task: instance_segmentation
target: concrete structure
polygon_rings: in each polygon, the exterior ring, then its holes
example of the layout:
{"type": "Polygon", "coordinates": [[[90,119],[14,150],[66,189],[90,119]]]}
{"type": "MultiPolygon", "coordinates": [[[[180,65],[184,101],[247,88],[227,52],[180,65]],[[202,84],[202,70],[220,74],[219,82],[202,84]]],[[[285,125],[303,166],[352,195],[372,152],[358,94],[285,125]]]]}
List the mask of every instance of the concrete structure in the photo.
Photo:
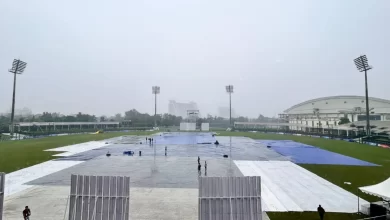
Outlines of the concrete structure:
{"type": "Polygon", "coordinates": [[[201,131],[209,131],[210,129],[209,123],[202,123],[201,126],[201,131]]]}
{"type": "Polygon", "coordinates": [[[169,114],[182,117],[183,119],[187,118],[189,109],[190,110],[199,110],[197,104],[194,102],[184,103],[180,103],[170,99],[168,107],[168,112],[169,114]]]}
{"type": "Polygon", "coordinates": [[[187,122],[189,122],[196,123],[199,118],[199,110],[188,110],[187,112],[187,116],[184,121],[187,122]]]}
{"type": "MultiPolygon", "coordinates": [[[[340,118],[346,117],[353,123],[367,120],[366,119],[365,102],[365,96],[329,96],[331,97],[326,97],[309,100],[295,105],[285,110],[284,112],[285,113],[278,115],[287,122],[294,125],[289,126],[291,130],[304,130],[307,128],[314,128],[319,129],[324,128],[331,129],[338,126],[340,118]],[[303,126],[295,126],[298,124],[303,126]]],[[[370,111],[370,121],[390,121],[390,100],[369,97],[370,111]]]]}
{"type": "MultiPolygon", "coordinates": [[[[229,107],[219,107],[218,110],[218,116],[226,119],[229,119],[230,115],[230,111],[229,107]]],[[[235,118],[236,116],[234,109],[232,107],[232,118],[235,118]]]]}
{"type": "Polygon", "coordinates": [[[21,122],[15,124],[15,131],[27,131],[36,130],[41,131],[54,130],[58,130],[85,129],[98,129],[117,128],[120,126],[120,122],[21,122]]]}
{"type": "Polygon", "coordinates": [[[69,220],[82,220],[80,219],[88,220],[101,219],[124,220],[129,220],[130,196],[130,177],[118,176],[105,176],[71,175],[71,185],[69,207],[69,220]]]}
{"type": "MultiPolygon", "coordinates": [[[[275,122],[234,122],[234,127],[237,129],[257,129],[268,128],[282,131],[286,128],[290,127],[297,127],[299,131],[300,130],[306,130],[310,131],[314,129],[317,129],[317,127],[313,127],[309,125],[297,123],[279,122],[281,123],[275,122]]],[[[344,130],[342,131],[351,130],[357,130],[357,128],[354,128],[350,127],[351,123],[348,124],[335,126],[330,126],[329,129],[332,130],[344,130]]],[[[321,129],[325,129],[325,127],[321,127],[321,129]]]]}
{"type": "Polygon", "coordinates": [[[252,220],[262,220],[261,195],[261,180],[260,176],[254,176],[250,177],[199,177],[199,204],[198,211],[199,220],[233,219],[252,220]]]}
{"type": "Polygon", "coordinates": [[[0,173],[0,220],[2,220],[3,212],[4,195],[5,177],[5,173],[0,173]]]}
{"type": "Polygon", "coordinates": [[[181,122],[180,125],[180,131],[195,131],[196,129],[196,123],[185,122],[181,122]]]}

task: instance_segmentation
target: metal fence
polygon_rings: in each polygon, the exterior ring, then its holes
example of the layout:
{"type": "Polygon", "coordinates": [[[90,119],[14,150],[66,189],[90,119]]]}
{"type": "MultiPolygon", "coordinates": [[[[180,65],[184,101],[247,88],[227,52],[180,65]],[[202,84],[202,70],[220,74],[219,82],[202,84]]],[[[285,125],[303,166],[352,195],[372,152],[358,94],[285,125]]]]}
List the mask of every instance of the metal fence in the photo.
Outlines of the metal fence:
{"type": "Polygon", "coordinates": [[[71,185],[69,205],[69,220],[93,220],[98,219],[125,220],[129,220],[130,198],[130,177],[118,176],[95,176],[73,175],[71,177],[71,185]]]}
{"type": "Polygon", "coordinates": [[[261,199],[261,181],[260,177],[200,177],[199,180],[199,220],[222,220],[226,219],[257,220],[262,220],[261,199]]]}

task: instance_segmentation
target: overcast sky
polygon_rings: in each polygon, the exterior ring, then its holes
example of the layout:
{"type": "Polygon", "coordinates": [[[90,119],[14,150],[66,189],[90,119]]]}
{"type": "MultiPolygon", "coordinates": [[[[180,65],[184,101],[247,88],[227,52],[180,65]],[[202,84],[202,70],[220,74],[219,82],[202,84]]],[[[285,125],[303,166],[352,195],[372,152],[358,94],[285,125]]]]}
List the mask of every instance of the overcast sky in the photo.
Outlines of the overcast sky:
{"type": "Polygon", "coordinates": [[[28,63],[25,73],[17,78],[16,108],[29,107],[35,114],[45,111],[67,113],[83,112],[99,115],[110,115],[134,108],[142,112],[154,112],[154,100],[151,87],[159,84],[162,93],[158,96],[158,112],[167,112],[169,100],[197,102],[202,114],[216,114],[219,106],[228,106],[228,96],[225,91],[225,85],[233,84],[235,90],[231,101],[237,114],[254,117],[261,113],[267,116],[274,116],[293,105],[314,98],[337,95],[364,95],[364,75],[356,70],[353,59],[365,53],[374,69],[369,72],[369,96],[390,99],[390,0],[330,0],[326,1],[302,0],[265,1],[257,0],[240,1],[236,0],[144,0],[140,1],[120,0],[68,0],[64,1],[42,0],[0,0],[0,113],[9,110],[11,105],[13,75],[8,72],[15,57],[28,63]]]}

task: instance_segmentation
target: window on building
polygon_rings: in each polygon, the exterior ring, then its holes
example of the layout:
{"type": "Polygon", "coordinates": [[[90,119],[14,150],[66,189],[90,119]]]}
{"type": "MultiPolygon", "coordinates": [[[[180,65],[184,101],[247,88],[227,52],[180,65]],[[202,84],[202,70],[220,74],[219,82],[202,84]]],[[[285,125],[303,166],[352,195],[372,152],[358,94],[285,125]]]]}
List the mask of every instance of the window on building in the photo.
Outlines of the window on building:
{"type": "MultiPolygon", "coordinates": [[[[373,120],[381,120],[381,116],[379,115],[370,115],[369,117],[370,121],[373,120]]],[[[357,117],[358,121],[365,121],[366,119],[366,115],[358,115],[357,117]]]]}

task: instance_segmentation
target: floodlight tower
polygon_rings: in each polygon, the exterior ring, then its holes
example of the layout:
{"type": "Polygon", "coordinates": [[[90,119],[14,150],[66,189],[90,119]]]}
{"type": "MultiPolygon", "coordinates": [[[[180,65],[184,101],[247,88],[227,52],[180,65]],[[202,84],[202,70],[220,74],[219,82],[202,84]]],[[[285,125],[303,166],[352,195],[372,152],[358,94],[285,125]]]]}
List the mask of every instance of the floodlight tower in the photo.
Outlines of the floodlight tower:
{"type": "Polygon", "coordinates": [[[155,107],[154,122],[156,128],[157,126],[156,118],[157,110],[157,94],[161,93],[160,92],[160,87],[158,86],[153,86],[152,88],[152,92],[155,96],[155,107]]]}
{"type": "Polygon", "coordinates": [[[230,114],[230,127],[232,127],[232,122],[231,107],[231,95],[233,92],[233,85],[229,85],[227,86],[226,87],[226,92],[229,93],[229,98],[230,108],[229,106],[230,114]]]}
{"type": "Polygon", "coordinates": [[[367,71],[373,68],[372,67],[368,65],[368,61],[366,57],[366,55],[361,55],[361,56],[355,59],[354,61],[357,68],[360,72],[365,72],[365,89],[366,107],[366,128],[367,136],[370,136],[370,121],[369,116],[370,112],[369,105],[368,90],[367,75],[367,71]]]}
{"type": "Polygon", "coordinates": [[[12,64],[12,68],[8,71],[14,74],[13,91],[12,105],[11,120],[11,126],[10,130],[11,136],[12,137],[14,133],[14,119],[15,103],[15,99],[16,81],[16,75],[18,74],[22,74],[24,71],[27,65],[27,63],[22,61],[19,59],[14,59],[13,63],[12,64]]]}

